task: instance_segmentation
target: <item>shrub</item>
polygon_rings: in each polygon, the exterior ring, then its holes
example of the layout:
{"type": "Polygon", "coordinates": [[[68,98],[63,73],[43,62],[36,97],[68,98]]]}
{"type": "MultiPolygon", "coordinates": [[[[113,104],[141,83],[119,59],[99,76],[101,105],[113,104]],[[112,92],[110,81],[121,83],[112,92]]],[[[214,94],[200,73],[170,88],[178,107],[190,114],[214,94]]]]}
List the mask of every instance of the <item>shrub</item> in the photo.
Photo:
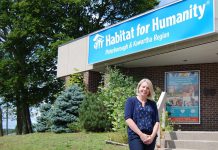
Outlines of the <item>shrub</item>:
{"type": "Polygon", "coordinates": [[[42,104],[40,107],[39,112],[40,110],[40,115],[41,116],[37,117],[37,123],[35,127],[37,132],[43,132],[50,131],[51,127],[51,123],[50,116],[51,104],[42,104]]]}
{"type": "Polygon", "coordinates": [[[99,95],[99,99],[103,102],[106,107],[108,111],[108,115],[113,127],[112,130],[115,131],[119,129],[121,129],[125,127],[124,114],[124,110],[125,102],[128,97],[133,96],[135,95],[135,91],[136,83],[133,79],[132,77],[126,76],[121,73],[118,69],[114,68],[115,69],[109,68],[108,68],[106,73],[104,76],[104,83],[105,85],[100,88],[99,95]]]}
{"type": "Polygon", "coordinates": [[[107,109],[103,103],[98,97],[98,94],[92,93],[87,93],[87,94],[80,108],[79,119],[81,124],[83,128],[87,131],[101,132],[110,130],[111,126],[111,124],[109,120],[108,119],[107,109]]]}
{"type": "Polygon", "coordinates": [[[68,79],[66,81],[66,87],[70,87],[75,84],[76,84],[83,89],[85,89],[85,86],[83,82],[83,73],[76,73],[71,75],[70,75],[68,79]]]}
{"type": "Polygon", "coordinates": [[[68,128],[73,132],[78,132],[82,131],[81,124],[78,122],[72,122],[74,123],[67,124],[68,128]]]}
{"type": "Polygon", "coordinates": [[[121,73],[118,69],[114,68],[107,68],[107,72],[104,74],[103,81],[104,84],[100,86],[96,94],[91,93],[87,94],[86,98],[83,102],[80,112],[80,120],[84,128],[88,131],[107,131],[110,129],[114,130],[112,131],[117,131],[118,129],[122,129],[126,126],[124,118],[124,108],[125,102],[128,97],[133,96],[135,95],[135,91],[136,83],[133,79],[132,77],[126,76],[121,73]]]}
{"type": "Polygon", "coordinates": [[[75,122],[78,120],[79,110],[80,105],[82,102],[84,98],[84,94],[81,88],[76,84],[74,84],[74,85],[70,87],[61,93],[61,94],[56,100],[53,107],[52,108],[51,116],[52,126],[51,128],[53,132],[57,133],[66,132],[72,132],[67,125],[71,123],[75,122]]]}
{"type": "Polygon", "coordinates": [[[160,96],[162,91],[159,87],[155,87],[155,97],[154,98],[155,102],[158,102],[160,96]]]}

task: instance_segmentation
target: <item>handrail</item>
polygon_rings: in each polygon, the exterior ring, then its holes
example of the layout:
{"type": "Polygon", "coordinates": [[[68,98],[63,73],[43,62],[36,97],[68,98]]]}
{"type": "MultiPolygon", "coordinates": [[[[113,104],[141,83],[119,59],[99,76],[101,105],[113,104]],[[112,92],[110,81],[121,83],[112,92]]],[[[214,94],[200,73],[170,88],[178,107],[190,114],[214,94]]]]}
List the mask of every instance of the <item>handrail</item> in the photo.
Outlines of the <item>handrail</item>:
{"type": "Polygon", "coordinates": [[[161,113],[164,111],[165,111],[165,106],[167,95],[167,93],[166,92],[162,92],[159,98],[157,103],[157,107],[160,118],[162,118],[162,122],[160,126],[159,127],[157,140],[156,144],[157,148],[161,148],[161,138],[160,136],[161,126],[164,127],[165,127],[165,113],[161,113]]]}

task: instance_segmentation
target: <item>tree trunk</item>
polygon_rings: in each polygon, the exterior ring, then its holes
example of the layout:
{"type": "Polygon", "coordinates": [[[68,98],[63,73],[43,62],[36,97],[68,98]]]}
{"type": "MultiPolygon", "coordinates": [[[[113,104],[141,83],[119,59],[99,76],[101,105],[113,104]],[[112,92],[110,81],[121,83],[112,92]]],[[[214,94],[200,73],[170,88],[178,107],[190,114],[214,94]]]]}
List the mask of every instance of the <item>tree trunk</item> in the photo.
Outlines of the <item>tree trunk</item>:
{"type": "Polygon", "coordinates": [[[29,106],[28,102],[28,98],[24,96],[27,95],[24,90],[23,90],[22,94],[18,93],[20,94],[19,98],[21,99],[17,99],[17,130],[16,130],[18,135],[31,133],[33,132],[32,127],[30,116],[29,106]]]}
{"type": "Polygon", "coordinates": [[[30,113],[29,109],[29,105],[26,110],[26,112],[27,118],[26,116],[27,120],[27,125],[29,133],[33,133],[32,125],[30,113]]]}
{"type": "Polygon", "coordinates": [[[3,136],[3,131],[2,118],[3,120],[2,114],[2,110],[0,106],[0,136],[3,136]]]}
{"type": "Polygon", "coordinates": [[[16,134],[18,135],[22,135],[23,122],[21,121],[23,120],[22,117],[22,108],[19,103],[18,101],[17,103],[17,121],[16,134]]]}
{"type": "Polygon", "coordinates": [[[22,107],[17,107],[17,130],[16,130],[18,135],[24,134],[33,133],[31,121],[30,116],[29,108],[27,104],[23,103],[22,107]]]}
{"type": "Polygon", "coordinates": [[[29,106],[26,102],[25,100],[23,103],[23,115],[22,113],[23,117],[23,134],[26,134],[34,132],[32,130],[32,126],[30,117],[29,106]]]}

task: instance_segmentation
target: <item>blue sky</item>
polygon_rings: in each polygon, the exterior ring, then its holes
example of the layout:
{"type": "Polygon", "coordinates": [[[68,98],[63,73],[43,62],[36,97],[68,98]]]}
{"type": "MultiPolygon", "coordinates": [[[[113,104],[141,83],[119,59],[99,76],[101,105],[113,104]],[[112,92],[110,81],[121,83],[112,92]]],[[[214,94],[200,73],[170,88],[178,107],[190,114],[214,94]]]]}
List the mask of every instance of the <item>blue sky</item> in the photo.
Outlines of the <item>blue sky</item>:
{"type": "MultiPolygon", "coordinates": [[[[16,120],[13,120],[9,119],[8,122],[8,128],[11,129],[15,129],[16,124],[16,120]]],[[[3,128],[6,129],[6,119],[3,119],[3,128]]]]}
{"type": "Polygon", "coordinates": [[[172,2],[179,1],[177,0],[160,0],[159,6],[162,6],[172,2]]]}

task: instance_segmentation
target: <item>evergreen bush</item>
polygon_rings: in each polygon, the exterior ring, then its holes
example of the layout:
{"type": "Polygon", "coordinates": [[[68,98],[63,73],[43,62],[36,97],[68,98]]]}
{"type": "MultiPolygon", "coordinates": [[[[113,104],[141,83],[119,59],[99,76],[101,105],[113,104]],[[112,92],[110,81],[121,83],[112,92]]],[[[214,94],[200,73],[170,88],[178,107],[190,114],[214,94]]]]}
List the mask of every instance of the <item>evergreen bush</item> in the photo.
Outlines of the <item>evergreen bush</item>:
{"type": "Polygon", "coordinates": [[[68,124],[79,121],[78,120],[79,110],[80,105],[82,102],[84,98],[84,94],[81,87],[80,87],[76,84],[74,84],[61,93],[61,94],[56,100],[53,107],[52,108],[51,115],[51,119],[52,123],[51,130],[56,133],[67,132],[73,132],[69,129],[68,124]]]}
{"type": "Polygon", "coordinates": [[[98,93],[87,93],[86,97],[82,104],[80,108],[80,113],[79,118],[81,124],[83,128],[87,131],[101,132],[110,130],[111,126],[111,124],[109,120],[108,119],[107,109],[104,104],[103,101],[98,98],[98,93]]]}
{"type": "Polygon", "coordinates": [[[39,111],[40,111],[40,115],[41,116],[37,117],[37,123],[35,127],[37,132],[43,132],[50,131],[51,126],[51,122],[50,117],[51,104],[45,103],[47,104],[41,104],[39,111]]]}

